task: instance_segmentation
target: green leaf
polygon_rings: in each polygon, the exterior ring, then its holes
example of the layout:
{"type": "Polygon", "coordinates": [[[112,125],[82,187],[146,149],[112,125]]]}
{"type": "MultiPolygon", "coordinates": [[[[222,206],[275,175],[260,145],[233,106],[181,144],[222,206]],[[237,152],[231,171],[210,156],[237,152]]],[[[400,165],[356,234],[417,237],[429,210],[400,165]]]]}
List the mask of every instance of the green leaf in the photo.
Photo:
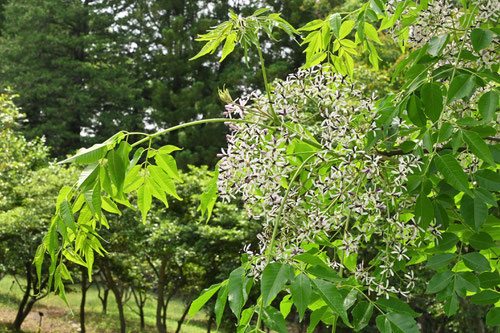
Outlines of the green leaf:
{"type": "Polygon", "coordinates": [[[493,206],[498,207],[497,201],[496,200],[493,194],[487,190],[483,188],[479,188],[474,190],[474,194],[477,198],[485,203],[493,206]]]}
{"type": "Polygon", "coordinates": [[[434,256],[427,262],[426,267],[429,268],[436,270],[447,266],[456,258],[456,254],[452,253],[442,253],[444,254],[439,254],[434,256]]]}
{"type": "Polygon", "coordinates": [[[478,52],[488,47],[491,42],[493,38],[493,32],[489,30],[477,29],[473,29],[471,32],[470,36],[473,48],[476,52],[478,52]]]}
{"type": "Polygon", "coordinates": [[[217,330],[219,328],[225,308],[227,301],[229,289],[227,283],[219,290],[217,297],[214,310],[216,315],[217,330]]]}
{"type": "Polygon", "coordinates": [[[182,182],[182,180],[179,175],[178,173],[177,166],[175,159],[171,156],[167,154],[156,154],[155,159],[156,163],[171,177],[181,182],[182,182]]]}
{"type": "Polygon", "coordinates": [[[493,272],[485,272],[480,274],[479,277],[480,284],[481,288],[485,289],[488,288],[495,288],[500,285],[500,275],[495,271],[493,272]]]}
{"type": "Polygon", "coordinates": [[[177,200],[182,201],[182,198],[177,194],[174,182],[172,180],[160,167],[153,165],[149,165],[147,170],[151,173],[150,174],[154,180],[160,187],[160,188],[168,194],[176,198],[177,200]]]}
{"type": "Polygon", "coordinates": [[[480,98],[478,102],[478,110],[482,117],[484,122],[488,122],[493,119],[499,104],[499,98],[498,94],[494,91],[490,91],[483,94],[480,98]]]}
{"type": "Polygon", "coordinates": [[[42,242],[37,248],[33,262],[35,264],[37,275],[38,281],[38,285],[40,288],[41,280],[41,275],[42,265],[45,257],[46,247],[45,242],[42,242]]]}
{"type": "Polygon", "coordinates": [[[342,295],[335,286],[335,285],[329,282],[319,279],[313,279],[312,282],[321,297],[326,303],[333,312],[335,314],[340,316],[345,324],[349,327],[353,327],[350,323],[348,318],[347,313],[343,305],[344,299],[342,295]]]}
{"type": "Polygon", "coordinates": [[[459,239],[455,234],[446,232],[441,235],[441,239],[437,242],[436,243],[436,249],[440,251],[444,251],[448,250],[452,248],[458,243],[459,239]]]}
{"type": "Polygon", "coordinates": [[[158,199],[163,202],[166,208],[168,208],[169,207],[165,192],[159,184],[152,178],[146,178],[145,181],[144,187],[148,188],[151,192],[152,196],[158,199]]]}
{"type": "Polygon", "coordinates": [[[296,307],[299,314],[300,321],[302,321],[305,312],[310,302],[311,298],[312,289],[310,281],[306,274],[302,273],[295,277],[291,283],[290,289],[293,301],[296,307]]]}
{"type": "Polygon", "coordinates": [[[261,294],[263,298],[263,302],[267,307],[271,302],[278,294],[283,288],[290,278],[294,276],[290,266],[288,265],[275,262],[276,263],[271,263],[266,266],[262,274],[261,289],[261,294]]]}
{"type": "Polygon", "coordinates": [[[69,163],[77,163],[88,164],[96,162],[102,159],[105,155],[108,149],[107,144],[103,143],[97,144],[89,148],[80,150],[74,155],[62,161],[58,162],[58,164],[69,163]]]}
{"type": "Polygon", "coordinates": [[[480,282],[478,278],[474,273],[470,272],[460,272],[456,275],[455,288],[455,289],[458,293],[458,290],[463,289],[473,292],[477,292],[478,291],[480,286],[480,282]]]}
{"type": "Polygon", "coordinates": [[[367,326],[368,325],[373,313],[373,307],[372,303],[362,302],[360,302],[353,308],[352,313],[353,319],[354,329],[356,332],[361,330],[367,326]]]}
{"type": "Polygon", "coordinates": [[[143,186],[145,178],[143,175],[138,175],[138,171],[141,171],[141,167],[139,166],[135,166],[126,178],[126,180],[124,184],[124,188],[123,192],[125,193],[129,193],[136,190],[140,187],[143,186]]]}
{"type": "Polygon", "coordinates": [[[469,195],[464,195],[461,200],[460,204],[461,204],[460,210],[463,221],[470,227],[477,232],[485,222],[488,215],[488,211],[487,206],[481,199],[477,197],[473,199],[468,196],[469,195]]]}
{"type": "Polygon", "coordinates": [[[144,148],[140,147],[135,151],[132,159],[129,163],[129,165],[127,169],[127,174],[129,173],[132,168],[136,166],[137,163],[141,157],[143,152],[144,152],[144,148]]]}
{"type": "Polygon", "coordinates": [[[344,307],[346,310],[346,311],[350,309],[355,302],[356,302],[359,291],[356,289],[352,289],[347,295],[344,299],[344,307]]]}
{"type": "Polygon", "coordinates": [[[87,265],[78,254],[74,252],[71,248],[66,248],[62,253],[68,260],[78,264],[82,266],[86,267],[87,265]]]}
{"type": "Polygon", "coordinates": [[[420,193],[419,197],[417,199],[415,206],[415,218],[419,226],[425,230],[427,228],[434,217],[434,211],[432,203],[428,197],[424,193],[420,193]]]}
{"type": "Polygon", "coordinates": [[[94,187],[92,189],[88,190],[84,193],[85,200],[93,216],[97,216],[98,219],[100,219],[102,214],[101,211],[101,193],[100,182],[96,182],[94,187]]]}
{"type": "Polygon", "coordinates": [[[478,252],[471,252],[473,253],[468,253],[462,256],[465,265],[469,268],[477,272],[482,273],[480,272],[490,271],[491,269],[489,261],[483,255],[478,252]]]}
{"type": "Polygon", "coordinates": [[[422,103],[418,97],[414,94],[412,94],[408,102],[407,107],[408,116],[411,122],[417,126],[422,127],[426,125],[426,117],[421,106],[422,103]]]}
{"type": "Polygon", "coordinates": [[[439,119],[441,114],[443,110],[443,98],[441,90],[440,85],[436,83],[425,83],[421,89],[421,96],[426,96],[422,99],[424,106],[424,111],[428,118],[435,122],[439,119]]]}
{"type": "MultiPolygon", "coordinates": [[[[112,181],[115,185],[117,189],[118,193],[118,198],[123,191],[125,178],[126,164],[121,153],[117,150],[110,150],[107,156],[108,160],[108,168],[110,177],[112,181]]],[[[128,163],[128,158],[127,161],[128,163]]]]}
{"type": "Polygon", "coordinates": [[[407,314],[415,318],[419,316],[420,316],[420,314],[412,310],[408,303],[402,301],[395,297],[392,296],[387,299],[388,298],[379,298],[376,302],[376,304],[387,312],[397,312],[407,314]]]}
{"type": "Polygon", "coordinates": [[[63,186],[59,191],[57,198],[57,206],[60,206],[61,203],[66,200],[71,200],[72,196],[71,192],[72,190],[72,188],[68,186],[63,186]]]}
{"type": "Polygon", "coordinates": [[[102,198],[102,209],[103,209],[111,213],[117,214],[121,216],[122,214],[115,203],[108,197],[105,196],[100,198],[102,198]]]}
{"type": "Polygon", "coordinates": [[[307,330],[307,333],[312,333],[319,322],[324,315],[328,308],[327,306],[323,306],[323,307],[313,311],[310,316],[310,323],[307,330]]]}
{"type": "Polygon", "coordinates": [[[481,250],[490,248],[496,246],[492,238],[488,233],[484,232],[479,232],[481,233],[474,234],[469,240],[470,245],[475,249],[477,250],[481,250]]]}
{"type": "Polygon", "coordinates": [[[385,315],[390,322],[391,326],[395,327],[401,331],[401,332],[408,333],[420,333],[420,330],[416,322],[410,315],[401,313],[393,312],[391,312],[385,315]]]}
{"type": "Polygon", "coordinates": [[[433,160],[435,163],[438,170],[444,177],[447,182],[452,186],[459,191],[465,192],[472,197],[474,196],[472,192],[469,188],[469,184],[467,176],[460,165],[454,157],[450,155],[436,155],[433,160]]]}
{"type": "Polygon", "coordinates": [[[436,36],[432,37],[430,41],[429,42],[429,46],[427,49],[427,53],[435,57],[435,56],[439,55],[444,48],[444,47],[447,43],[448,39],[448,34],[444,34],[446,35],[436,36]]]}
{"type": "Polygon", "coordinates": [[[496,307],[492,307],[488,312],[486,316],[486,324],[489,326],[496,326],[500,325],[500,308],[496,307]]]}
{"type": "Polygon", "coordinates": [[[380,333],[392,333],[392,329],[391,324],[386,315],[378,315],[376,319],[376,326],[380,333]]]}
{"type": "Polygon", "coordinates": [[[198,298],[196,298],[191,304],[188,313],[189,316],[192,317],[196,314],[221,287],[221,284],[215,284],[206,289],[203,290],[198,298]]]}
{"type": "Polygon", "coordinates": [[[85,188],[92,188],[97,177],[100,171],[99,163],[96,162],[89,165],[82,171],[80,175],[78,180],[77,185],[78,188],[82,188],[82,190],[85,190],[85,188]]]}
{"type": "Polygon", "coordinates": [[[487,145],[481,137],[475,132],[471,131],[463,130],[463,138],[467,145],[474,155],[478,156],[482,160],[494,167],[496,167],[496,163],[494,161],[490,150],[487,145]]]}
{"type": "Polygon", "coordinates": [[[332,30],[334,34],[338,39],[340,35],[341,21],[341,15],[337,13],[330,15],[329,19],[329,23],[332,30]]]}
{"type": "Polygon", "coordinates": [[[500,191],[500,174],[497,173],[491,170],[485,169],[481,170],[478,170],[474,175],[474,177],[477,183],[480,187],[490,191],[500,191]]]}
{"type": "Polygon", "coordinates": [[[75,233],[76,233],[76,226],[74,218],[72,211],[72,209],[68,201],[65,200],[59,205],[61,217],[65,224],[75,233]]]}
{"type": "Polygon", "coordinates": [[[289,294],[284,297],[280,303],[280,311],[285,319],[286,319],[290,312],[293,305],[293,301],[291,299],[291,295],[289,294]]]}
{"type": "Polygon", "coordinates": [[[220,62],[221,62],[231,53],[232,53],[235,47],[236,43],[237,33],[234,31],[227,36],[224,46],[223,45],[222,55],[219,61],[220,62]]]}
{"type": "Polygon", "coordinates": [[[207,213],[207,222],[210,218],[212,213],[213,208],[215,205],[217,198],[217,184],[219,172],[218,165],[215,170],[214,174],[211,179],[207,184],[207,188],[200,197],[200,205],[197,209],[202,212],[202,217],[207,213]]]}
{"type": "Polygon", "coordinates": [[[471,303],[479,305],[484,305],[493,304],[500,300],[500,293],[490,290],[484,290],[474,295],[470,298],[471,303]]]}
{"type": "Polygon", "coordinates": [[[245,271],[243,267],[239,267],[231,272],[228,283],[228,295],[229,305],[233,313],[239,321],[241,311],[245,303],[244,298],[244,275],[245,271]]]}
{"type": "Polygon", "coordinates": [[[364,25],[364,32],[366,36],[375,42],[381,45],[383,45],[378,36],[378,33],[374,26],[370,24],[365,22],[364,25]]]}
{"type": "Polygon", "coordinates": [[[438,143],[442,143],[446,141],[452,136],[453,132],[453,126],[449,123],[447,122],[442,124],[439,130],[438,139],[438,143]]]}
{"type": "Polygon", "coordinates": [[[300,31],[311,31],[316,30],[322,27],[325,21],[318,19],[309,22],[297,30],[300,31]]]}
{"type": "Polygon", "coordinates": [[[141,212],[142,216],[142,220],[145,224],[147,215],[151,207],[152,201],[152,195],[149,187],[145,186],[141,186],[137,192],[138,199],[138,207],[141,212]]]}
{"type": "Polygon", "coordinates": [[[305,270],[310,274],[311,274],[316,277],[326,279],[330,281],[336,282],[344,280],[344,279],[339,276],[334,270],[330,268],[326,268],[322,265],[314,265],[311,267],[309,267],[305,270]]]}
{"type": "Polygon", "coordinates": [[[352,30],[355,24],[355,22],[351,20],[347,20],[342,23],[339,33],[339,39],[342,39],[346,37],[352,30]]]}
{"type": "Polygon", "coordinates": [[[457,76],[456,76],[450,84],[448,91],[447,104],[448,104],[456,100],[458,100],[470,95],[474,91],[475,85],[474,76],[467,74],[462,74],[457,76]]]}
{"type": "Polygon", "coordinates": [[[454,276],[453,272],[449,271],[444,271],[446,272],[439,273],[433,276],[429,282],[426,289],[425,293],[428,294],[436,293],[446,288],[451,281],[454,276]]]}
{"type": "Polygon", "coordinates": [[[455,314],[457,311],[459,307],[459,303],[457,295],[455,292],[452,292],[451,296],[450,296],[446,299],[446,303],[444,304],[444,308],[445,314],[449,317],[455,314]]]}
{"type": "Polygon", "coordinates": [[[270,329],[276,331],[280,333],[288,333],[288,331],[286,323],[280,311],[270,306],[267,306],[264,310],[262,316],[262,318],[266,326],[270,329]]]}
{"type": "MultiPolygon", "coordinates": [[[[110,179],[108,170],[107,166],[102,165],[99,170],[99,177],[102,188],[106,192],[113,197],[114,196],[116,196],[116,193],[114,193],[111,183],[111,179],[110,179]]],[[[136,166],[135,168],[141,169],[141,166],[136,166]]],[[[124,184],[124,185],[124,187],[127,183],[127,178],[124,184]]],[[[132,173],[130,171],[129,175],[132,173]]],[[[92,188],[94,187],[89,187],[92,188]]]]}
{"type": "Polygon", "coordinates": [[[169,154],[175,151],[179,151],[183,149],[173,145],[166,145],[159,148],[158,151],[161,154],[169,154]]]}

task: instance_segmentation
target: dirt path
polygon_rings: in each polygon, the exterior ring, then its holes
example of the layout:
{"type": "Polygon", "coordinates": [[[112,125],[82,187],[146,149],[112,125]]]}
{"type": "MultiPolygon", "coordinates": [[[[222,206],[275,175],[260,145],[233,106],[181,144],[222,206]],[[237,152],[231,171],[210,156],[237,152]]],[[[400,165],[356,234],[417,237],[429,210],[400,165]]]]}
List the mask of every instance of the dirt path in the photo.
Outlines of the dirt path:
{"type": "MultiPolygon", "coordinates": [[[[42,308],[35,307],[26,318],[22,325],[22,332],[35,332],[74,333],[79,332],[79,324],[71,314],[66,311],[42,307],[42,308]],[[39,330],[40,317],[39,312],[43,313],[41,329],[39,330]]],[[[0,323],[3,324],[0,328],[0,332],[4,332],[6,324],[9,324],[16,315],[16,311],[14,310],[2,308],[0,306],[0,323]]]]}

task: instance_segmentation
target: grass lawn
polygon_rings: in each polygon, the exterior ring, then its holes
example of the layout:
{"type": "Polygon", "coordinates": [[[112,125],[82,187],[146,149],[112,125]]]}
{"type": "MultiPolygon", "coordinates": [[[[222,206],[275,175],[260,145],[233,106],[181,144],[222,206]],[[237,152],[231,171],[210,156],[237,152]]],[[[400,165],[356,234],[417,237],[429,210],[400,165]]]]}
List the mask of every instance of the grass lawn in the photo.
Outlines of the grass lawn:
{"type": "MultiPolygon", "coordinates": [[[[67,298],[70,305],[70,310],[58,296],[51,295],[37,302],[22,326],[23,332],[38,332],[38,328],[40,319],[39,312],[43,313],[41,332],[79,332],[79,304],[81,299],[78,286],[72,289],[67,287],[67,298]]],[[[86,326],[87,332],[119,332],[118,310],[115,303],[113,294],[110,292],[108,299],[108,311],[105,316],[101,311],[102,307],[95,288],[91,287],[87,292],[86,309],[86,326]]],[[[0,281],[0,332],[5,332],[9,323],[14,320],[19,302],[22,296],[22,292],[14,282],[13,278],[7,276],[0,281]]],[[[180,300],[172,300],[168,306],[167,326],[168,332],[175,332],[177,321],[181,316],[185,306],[180,300]]],[[[132,297],[126,304],[124,310],[127,323],[127,332],[141,332],[135,303],[132,297]]],[[[206,332],[207,323],[206,312],[200,311],[189,323],[182,326],[181,333],[199,333],[206,332]]],[[[156,301],[152,298],[147,301],[145,308],[145,319],[146,327],[143,332],[156,332],[155,323],[156,301]]]]}

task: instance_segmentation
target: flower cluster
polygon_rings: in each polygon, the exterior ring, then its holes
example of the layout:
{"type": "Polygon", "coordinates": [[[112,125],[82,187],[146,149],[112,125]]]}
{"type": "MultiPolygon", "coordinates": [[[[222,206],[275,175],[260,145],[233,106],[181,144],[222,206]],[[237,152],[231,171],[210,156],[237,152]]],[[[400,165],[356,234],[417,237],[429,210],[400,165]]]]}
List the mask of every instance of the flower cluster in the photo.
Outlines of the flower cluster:
{"type": "MultiPolygon", "coordinates": [[[[475,16],[463,16],[463,10],[457,6],[455,2],[450,0],[436,0],[428,3],[427,8],[418,12],[418,16],[412,17],[411,7],[406,7],[391,31],[393,38],[397,41],[401,41],[412,48],[420,48],[429,42],[432,38],[449,35],[450,39],[442,53],[442,60],[432,69],[448,64],[453,65],[462,49],[466,50],[471,56],[460,59],[460,66],[472,63],[477,67],[485,67],[491,69],[492,65],[498,63],[497,54],[494,48],[495,42],[489,47],[478,52],[472,47],[469,28],[467,34],[460,33],[464,26],[470,26],[470,28],[477,28],[488,22],[498,22],[500,15],[500,1],[494,0],[478,0],[471,3],[475,16]],[[407,25],[408,21],[412,24],[407,25]]],[[[386,10],[389,16],[395,15],[397,4],[401,2],[391,0],[386,5],[386,10]]],[[[498,40],[498,36],[494,35],[493,39],[498,40]]]]}
{"type": "MultiPolygon", "coordinates": [[[[218,189],[221,198],[227,201],[241,195],[250,217],[262,220],[262,231],[259,235],[259,249],[253,252],[246,248],[252,259],[254,275],[258,276],[267,263],[268,254],[271,250],[271,259],[291,262],[294,256],[304,252],[304,245],[322,239],[335,244],[338,254],[328,259],[328,264],[335,269],[345,267],[345,258],[366,250],[367,244],[380,245],[381,251],[373,255],[370,268],[363,272],[371,277],[361,280],[372,290],[385,295],[399,290],[382,282],[395,275],[393,262],[408,259],[406,247],[421,245],[423,231],[409,214],[416,199],[405,192],[409,176],[422,166],[418,156],[410,154],[392,157],[382,156],[375,148],[365,149],[368,136],[377,126],[374,111],[374,96],[364,97],[363,88],[352,84],[344,77],[331,71],[329,67],[318,66],[308,70],[301,70],[285,79],[274,84],[271,103],[259,91],[226,105],[226,117],[244,119],[249,123],[229,123],[231,132],[227,137],[228,147],[222,151],[219,172],[218,189]],[[280,221],[278,233],[273,237],[276,220],[280,221]],[[380,263],[384,263],[388,266],[379,273],[380,263]]],[[[350,267],[354,274],[360,273],[350,267]]]]}

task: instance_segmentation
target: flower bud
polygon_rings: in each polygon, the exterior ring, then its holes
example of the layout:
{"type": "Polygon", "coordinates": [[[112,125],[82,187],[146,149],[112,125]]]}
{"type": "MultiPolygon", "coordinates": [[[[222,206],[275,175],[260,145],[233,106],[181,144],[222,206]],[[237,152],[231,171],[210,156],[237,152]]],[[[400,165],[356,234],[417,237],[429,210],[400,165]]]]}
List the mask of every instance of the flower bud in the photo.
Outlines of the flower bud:
{"type": "Polygon", "coordinates": [[[225,103],[229,104],[233,103],[233,100],[229,93],[229,92],[224,86],[222,89],[218,89],[219,98],[225,103]]]}

